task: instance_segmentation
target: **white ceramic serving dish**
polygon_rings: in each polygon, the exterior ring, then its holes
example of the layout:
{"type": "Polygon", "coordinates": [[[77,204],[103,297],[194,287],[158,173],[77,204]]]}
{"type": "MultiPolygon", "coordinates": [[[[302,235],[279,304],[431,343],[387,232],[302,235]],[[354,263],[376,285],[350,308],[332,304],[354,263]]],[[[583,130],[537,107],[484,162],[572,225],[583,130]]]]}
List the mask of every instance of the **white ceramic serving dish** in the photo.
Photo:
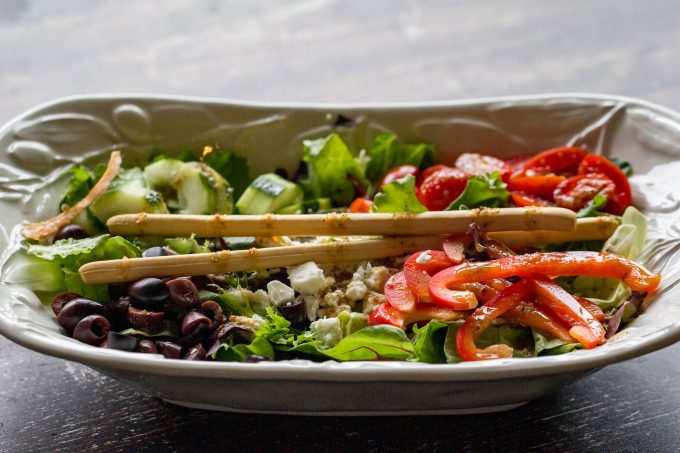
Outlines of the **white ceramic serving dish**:
{"type": "Polygon", "coordinates": [[[185,406],[222,410],[326,415],[349,414],[425,414],[481,412],[508,409],[548,393],[606,365],[639,356],[679,341],[680,335],[680,245],[678,183],[671,178],[680,167],[680,114],[643,101],[612,96],[552,95],[488,99],[458,102],[382,105],[294,105],[245,103],[206,99],[137,95],[72,97],[40,106],[11,121],[0,132],[0,244],[1,251],[0,334],[36,351],[85,364],[108,375],[132,383],[168,401],[185,406]],[[317,363],[302,361],[251,364],[176,361],[150,355],[98,349],[63,336],[49,308],[42,306],[34,294],[14,282],[13,252],[18,245],[17,225],[24,219],[34,220],[55,214],[61,171],[71,163],[104,161],[111,150],[123,149],[128,163],[147,155],[154,146],[171,152],[212,145],[247,155],[254,172],[283,167],[294,172],[302,152],[301,139],[326,135],[335,127],[353,146],[360,146],[381,131],[393,131],[404,141],[426,141],[436,144],[441,161],[451,163],[459,152],[482,152],[504,156],[531,153],[559,145],[576,144],[595,152],[616,155],[632,162],[639,175],[632,179],[635,201],[649,216],[651,233],[641,261],[654,271],[663,273],[663,284],[642,315],[612,341],[595,349],[558,356],[444,365],[381,362],[317,363]],[[337,121],[339,114],[354,121],[352,125],[337,121]]]}

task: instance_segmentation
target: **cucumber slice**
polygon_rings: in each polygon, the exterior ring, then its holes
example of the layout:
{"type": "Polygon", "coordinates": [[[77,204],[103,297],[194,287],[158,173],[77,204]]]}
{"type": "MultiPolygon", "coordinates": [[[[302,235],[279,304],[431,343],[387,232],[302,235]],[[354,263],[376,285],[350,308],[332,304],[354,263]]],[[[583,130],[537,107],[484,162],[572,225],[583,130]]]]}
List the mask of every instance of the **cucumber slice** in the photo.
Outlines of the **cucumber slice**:
{"type": "Polygon", "coordinates": [[[255,215],[269,213],[273,213],[287,206],[301,203],[303,199],[303,194],[302,190],[298,185],[287,180],[273,173],[269,173],[257,177],[247,188],[236,203],[236,208],[239,213],[255,215]]]}
{"type": "Polygon", "coordinates": [[[233,190],[222,176],[206,164],[198,162],[184,162],[174,159],[162,159],[147,166],[144,171],[145,177],[156,189],[163,191],[171,206],[177,204],[179,213],[194,214],[232,213],[233,205],[232,194],[233,190]]]}
{"type": "Polygon", "coordinates": [[[323,212],[332,209],[332,204],[330,198],[320,198],[318,199],[312,200],[301,203],[288,206],[277,211],[278,214],[309,214],[323,212]]]}
{"type": "Polygon", "coordinates": [[[140,212],[157,213],[167,213],[168,210],[161,195],[157,192],[151,189],[145,179],[140,168],[131,168],[120,172],[105,192],[93,202],[89,209],[96,219],[105,224],[108,219],[114,215],[140,212]]]}

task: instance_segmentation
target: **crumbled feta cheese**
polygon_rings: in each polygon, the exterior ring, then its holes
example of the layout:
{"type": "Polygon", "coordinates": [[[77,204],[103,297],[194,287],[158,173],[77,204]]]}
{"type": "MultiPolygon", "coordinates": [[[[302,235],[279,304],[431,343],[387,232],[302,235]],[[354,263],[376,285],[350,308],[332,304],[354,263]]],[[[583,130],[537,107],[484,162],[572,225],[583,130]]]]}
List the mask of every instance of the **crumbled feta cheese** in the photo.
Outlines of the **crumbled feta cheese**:
{"type": "Polygon", "coordinates": [[[366,315],[370,315],[377,307],[383,303],[387,302],[387,298],[382,294],[375,292],[369,292],[369,294],[364,298],[363,303],[363,307],[362,312],[366,315]]]}
{"type": "Polygon", "coordinates": [[[288,275],[292,288],[299,293],[303,295],[310,295],[319,294],[328,287],[323,271],[313,262],[309,262],[296,266],[292,266],[288,268],[288,275]]]}
{"type": "Polygon", "coordinates": [[[363,266],[359,266],[359,268],[354,272],[351,280],[347,286],[345,293],[345,297],[354,302],[358,301],[364,298],[368,291],[369,290],[364,282],[365,272],[363,266]]]}
{"type": "Polygon", "coordinates": [[[387,267],[383,266],[374,266],[369,269],[366,274],[365,283],[369,290],[380,293],[384,292],[384,288],[386,281],[390,278],[390,273],[387,267]]]}
{"type": "Polygon", "coordinates": [[[341,311],[351,311],[351,307],[343,302],[345,299],[344,293],[340,290],[335,290],[324,295],[323,299],[321,302],[321,307],[318,311],[318,316],[323,317],[336,317],[341,311]]]}
{"type": "Polygon", "coordinates": [[[308,319],[312,321],[316,320],[318,316],[317,313],[320,307],[321,297],[317,295],[313,295],[311,296],[303,296],[303,300],[305,304],[306,311],[308,319]]]}
{"type": "Polygon", "coordinates": [[[265,322],[265,321],[262,317],[257,314],[253,314],[252,318],[251,316],[252,322],[256,330],[260,328],[265,322]]]}
{"type": "Polygon", "coordinates": [[[316,339],[322,343],[325,346],[330,348],[336,345],[343,337],[342,330],[338,318],[323,318],[311,323],[310,328],[316,339]]]}
{"type": "Polygon", "coordinates": [[[249,295],[248,294],[248,298],[251,302],[263,307],[268,306],[272,304],[271,298],[267,292],[261,289],[260,289],[249,295]]]}
{"type": "Polygon", "coordinates": [[[271,300],[274,305],[279,306],[284,305],[289,302],[292,301],[295,296],[295,292],[292,288],[277,280],[273,280],[267,283],[267,291],[269,296],[271,300]]]}
{"type": "Polygon", "coordinates": [[[420,253],[418,257],[416,259],[416,263],[421,264],[425,264],[431,261],[432,257],[429,253],[429,249],[425,251],[420,253]]]}

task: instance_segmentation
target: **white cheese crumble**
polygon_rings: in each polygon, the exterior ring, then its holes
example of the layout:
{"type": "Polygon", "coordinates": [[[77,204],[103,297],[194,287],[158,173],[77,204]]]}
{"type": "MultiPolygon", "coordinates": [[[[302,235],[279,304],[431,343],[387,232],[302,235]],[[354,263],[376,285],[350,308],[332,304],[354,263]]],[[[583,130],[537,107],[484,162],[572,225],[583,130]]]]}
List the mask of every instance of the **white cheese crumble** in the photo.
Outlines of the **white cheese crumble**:
{"type": "Polygon", "coordinates": [[[421,264],[425,264],[432,260],[432,256],[429,254],[429,250],[427,250],[423,252],[419,254],[419,255],[416,259],[416,263],[421,264]]]}
{"type": "Polygon", "coordinates": [[[299,293],[303,295],[312,295],[319,294],[327,288],[327,282],[322,269],[321,269],[313,262],[309,262],[296,266],[292,266],[288,268],[288,275],[292,288],[299,293]]]}
{"type": "Polygon", "coordinates": [[[267,283],[267,292],[273,304],[277,306],[281,306],[286,304],[294,299],[295,293],[293,289],[285,284],[277,280],[273,280],[267,283]]]}
{"type": "Polygon", "coordinates": [[[343,337],[341,326],[338,318],[323,318],[311,323],[310,328],[316,339],[322,343],[325,346],[330,348],[336,345],[343,337]]]}
{"type": "Polygon", "coordinates": [[[305,304],[306,312],[308,319],[312,321],[316,320],[318,316],[317,313],[320,307],[321,297],[317,295],[313,295],[311,296],[303,296],[303,300],[305,304]]]}

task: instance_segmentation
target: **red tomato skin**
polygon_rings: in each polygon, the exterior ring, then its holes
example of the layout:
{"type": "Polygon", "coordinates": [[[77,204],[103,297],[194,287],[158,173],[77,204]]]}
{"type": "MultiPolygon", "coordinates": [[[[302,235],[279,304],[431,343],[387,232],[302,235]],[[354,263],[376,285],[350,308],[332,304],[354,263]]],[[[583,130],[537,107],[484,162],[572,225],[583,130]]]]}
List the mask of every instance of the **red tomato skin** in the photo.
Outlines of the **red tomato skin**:
{"type": "Polygon", "coordinates": [[[521,166],[524,171],[532,169],[543,174],[560,174],[564,173],[575,174],[577,171],[581,162],[588,153],[580,147],[559,147],[544,151],[525,161],[521,166]]]}
{"type": "Polygon", "coordinates": [[[615,196],[612,196],[606,206],[606,211],[615,215],[621,215],[626,207],[630,206],[632,199],[631,189],[627,178],[625,174],[618,166],[604,157],[599,155],[590,154],[583,159],[578,170],[579,174],[602,173],[615,184],[615,196]]]}
{"type": "Polygon", "coordinates": [[[553,197],[557,206],[567,208],[577,211],[585,207],[596,195],[601,194],[607,197],[608,200],[614,195],[615,185],[609,178],[599,172],[594,174],[586,174],[574,176],[567,179],[558,185],[553,193],[553,197]]]}
{"type": "Polygon", "coordinates": [[[384,175],[379,185],[380,188],[385,185],[389,183],[402,178],[408,175],[413,175],[417,179],[419,175],[419,171],[418,168],[412,165],[401,165],[390,170],[384,175]]]}
{"type": "Polygon", "coordinates": [[[417,179],[417,186],[420,186],[421,183],[431,175],[436,172],[443,169],[448,169],[453,168],[446,165],[440,164],[439,164],[429,167],[422,171],[417,179]]]}
{"type": "Polygon", "coordinates": [[[409,288],[403,272],[398,272],[390,277],[385,284],[384,293],[389,304],[395,308],[405,313],[408,313],[414,310],[416,302],[416,297],[409,288]]]}
{"type": "Polygon", "coordinates": [[[511,168],[509,164],[502,160],[492,156],[473,153],[464,153],[459,156],[455,163],[455,167],[459,169],[469,176],[479,176],[498,171],[503,179],[510,173],[511,168]]]}
{"type": "Polygon", "coordinates": [[[541,207],[552,206],[555,204],[547,200],[540,197],[523,192],[517,191],[510,194],[513,202],[516,206],[521,207],[527,207],[536,206],[541,207]]]}
{"type": "Polygon", "coordinates": [[[464,191],[467,184],[468,178],[463,172],[458,169],[447,167],[430,174],[419,186],[419,200],[429,211],[440,211],[444,210],[464,191]]]}
{"type": "Polygon", "coordinates": [[[352,213],[369,213],[373,204],[371,200],[364,198],[356,198],[350,205],[347,210],[352,213]]]}
{"type": "Polygon", "coordinates": [[[552,202],[553,192],[557,186],[567,178],[557,175],[546,175],[532,176],[520,175],[518,176],[513,176],[508,182],[508,190],[511,192],[522,192],[540,197],[552,202]]]}

